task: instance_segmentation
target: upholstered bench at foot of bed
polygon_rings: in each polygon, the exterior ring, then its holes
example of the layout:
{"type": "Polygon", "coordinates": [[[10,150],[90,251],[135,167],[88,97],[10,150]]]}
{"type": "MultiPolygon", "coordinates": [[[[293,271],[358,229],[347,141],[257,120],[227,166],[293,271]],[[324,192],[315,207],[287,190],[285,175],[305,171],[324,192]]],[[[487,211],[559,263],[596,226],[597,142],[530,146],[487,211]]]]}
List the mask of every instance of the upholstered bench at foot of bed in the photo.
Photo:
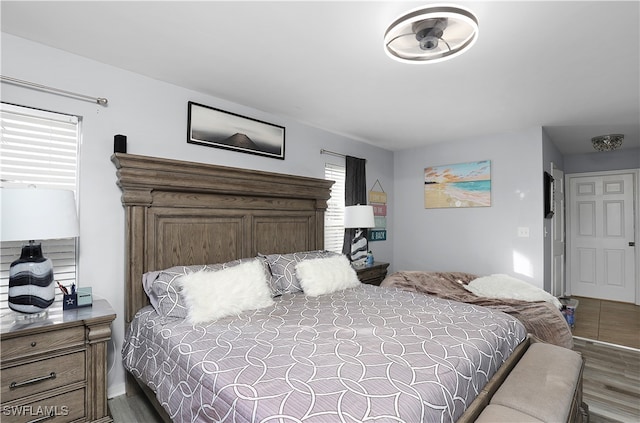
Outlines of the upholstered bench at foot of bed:
{"type": "Polygon", "coordinates": [[[581,355],[568,349],[549,344],[533,342],[523,356],[491,399],[476,421],[481,423],[518,422],[577,422],[588,423],[588,415],[582,403],[582,383],[583,361],[581,355]]]}

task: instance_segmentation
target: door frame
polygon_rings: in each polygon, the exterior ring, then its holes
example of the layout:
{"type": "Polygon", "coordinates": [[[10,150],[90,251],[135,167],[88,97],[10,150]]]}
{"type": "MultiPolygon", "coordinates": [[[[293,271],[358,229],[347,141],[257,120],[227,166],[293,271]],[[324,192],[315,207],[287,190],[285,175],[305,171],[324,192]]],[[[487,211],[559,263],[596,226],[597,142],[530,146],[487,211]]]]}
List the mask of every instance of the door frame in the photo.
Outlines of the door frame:
{"type": "Polygon", "coordinates": [[[566,229],[567,221],[565,210],[566,210],[566,176],[563,170],[558,167],[553,161],[550,165],[550,170],[553,180],[552,196],[551,200],[553,214],[550,223],[550,275],[551,279],[550,286],[551,295],[556,295],[557,290],[563,296],[567,295],[567,262],[566,258],[567,244],[567,233],[566,229]],[[554,268],[555,262],[555,249],[556,219],[563,219],[561,232],[561,236],[563,240],[563,266],[560,284],[556,286],[557,278],[554,277],[556,272],[554,268]],[[562,195],[561,202],[562,206],[561,210],[556,210],[556,199],[562,195]],[[557,172],[562,173],[562,179],[558,185],[556,176],[557,172]],[[556,188],[559,185],[563,186],[560,193],[556,188]]]}
{"type": "MultiPolygon", "coordinates": [[[[618,170],[589,172],[571,173],[565,173],[565,197],[570,199],[570,186],[569,179],[575,177],[604,176],[623,173],[631,173],[634,186],[633,190],[634,196],[633,200],[634,228],[634,233],[636,245],[634,249],[635,255],[635,304],[640,306],[640,245],[637,244],[640,242],[640,211],[639,207],[640,189],[639,177],[640,173],[640,169],[622,169],[618,170]]],[[[569,231],[571,231],[571,214],[569,210],[572,205],[567,202],[565,206],[567,210],[565,224],[566,232],[566,236],[565,240],[568,252],[572,248],[571,244],[571,237],[569,231]]],[[[566,257],[567,261],[565,280],[568,295],[571,295],[570,286],[567,282],[571,280],[570,275],[571,269],[569,264],[570,254],[567,253],[566,257]]]]}

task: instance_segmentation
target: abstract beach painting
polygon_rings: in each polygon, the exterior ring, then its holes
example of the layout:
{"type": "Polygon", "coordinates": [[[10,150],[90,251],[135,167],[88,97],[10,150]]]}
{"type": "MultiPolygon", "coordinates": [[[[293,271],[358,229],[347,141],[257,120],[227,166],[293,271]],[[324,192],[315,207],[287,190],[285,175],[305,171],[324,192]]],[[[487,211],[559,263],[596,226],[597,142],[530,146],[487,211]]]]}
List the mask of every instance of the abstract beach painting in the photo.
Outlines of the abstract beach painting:
{"type": "Polygon", "coordinates": [[[425,208],[486,207],[491,206],[491,164],[490,160],[447,165],[428,167],[424,169],[424,200],[425,208]]]}

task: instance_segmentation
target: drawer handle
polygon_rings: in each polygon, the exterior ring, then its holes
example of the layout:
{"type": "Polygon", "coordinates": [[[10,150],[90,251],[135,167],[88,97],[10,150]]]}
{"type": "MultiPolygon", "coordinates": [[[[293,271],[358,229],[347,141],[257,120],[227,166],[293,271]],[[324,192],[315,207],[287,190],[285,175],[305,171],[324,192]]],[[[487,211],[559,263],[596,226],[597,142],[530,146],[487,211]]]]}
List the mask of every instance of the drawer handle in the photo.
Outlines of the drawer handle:
{"type": "Polygon", "coordinates": [[[56,372],[52,372],[48,375],[35,378],[20,382],[12,382],[9,387],[13,389],[24,386],[29,385],[56,378],[56,372]]]}
{"type": "Polygon", "coordinates": [[[54,411],[52,410],[49,415],[44,416],[30,421],[26,423],[38,423],[46,421],[56,417],[56,415],[54,411]]]}

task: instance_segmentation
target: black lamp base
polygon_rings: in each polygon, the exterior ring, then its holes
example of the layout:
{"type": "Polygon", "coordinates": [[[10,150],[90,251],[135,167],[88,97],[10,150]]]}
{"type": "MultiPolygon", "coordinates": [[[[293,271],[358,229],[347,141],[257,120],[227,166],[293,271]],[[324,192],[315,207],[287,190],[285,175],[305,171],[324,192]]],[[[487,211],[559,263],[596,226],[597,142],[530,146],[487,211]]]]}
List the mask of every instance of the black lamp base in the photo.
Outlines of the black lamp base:
{"type": "Polygon", "coordinates": [[[55,289],[53,277],[53,268],[51,260],[42,256],[41,244],[36,244],[31,241],[28,245],[25,245],[22,249],[21,257],[10,265],[8,300],[8,304],[11,309],[18,312],[31,314],[44,312],[54,301],[55,297],[55,289]]]}
{"type": "Polygon", "coordinates": [[[358,228],[352,241],[351,246],[351,251],[350,258],[352,263],[357,266],[361,266],[365,264],[366,259],[368,251],[368,242],[364,231],[358,228]]]}

